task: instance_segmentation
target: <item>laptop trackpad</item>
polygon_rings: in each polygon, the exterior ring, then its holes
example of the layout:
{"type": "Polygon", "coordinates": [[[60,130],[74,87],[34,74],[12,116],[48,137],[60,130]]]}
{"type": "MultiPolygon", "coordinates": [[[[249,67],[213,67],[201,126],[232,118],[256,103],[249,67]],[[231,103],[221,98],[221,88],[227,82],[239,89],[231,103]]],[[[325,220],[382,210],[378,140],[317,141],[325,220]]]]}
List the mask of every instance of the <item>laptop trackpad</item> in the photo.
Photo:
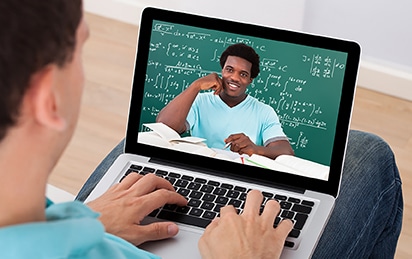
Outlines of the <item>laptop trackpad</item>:
{"type": "Polygon", "coordinates": [[[175,237],[168,239],[159,241],[147,242],[138,247],[142,249],[148,251],[161,257],[164,259],[173,258],[186,259],[192,259],[201,258],[198,249],[198,241],[203,231],[179,225],[179,233],[175,237]]]}

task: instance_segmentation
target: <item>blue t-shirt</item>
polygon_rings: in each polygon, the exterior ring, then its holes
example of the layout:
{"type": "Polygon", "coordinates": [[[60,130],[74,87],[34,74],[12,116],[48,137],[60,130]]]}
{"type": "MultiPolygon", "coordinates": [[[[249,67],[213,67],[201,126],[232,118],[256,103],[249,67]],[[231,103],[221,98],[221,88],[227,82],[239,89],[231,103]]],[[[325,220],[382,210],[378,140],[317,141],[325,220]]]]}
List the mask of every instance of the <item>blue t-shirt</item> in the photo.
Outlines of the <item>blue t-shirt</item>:
{"type": "Polygon", "coordinates": [[[99,214],[92,211],[85,205],[78,201],[55,204],[49,202],[46,211],[47,222],[36,222],[5,227],[0,228],[0,258],[45,258],[49,259],[74,258],[78,259],[81,258],[141,258],[154,259],[159,257],[138,248],[126,241],[113,235],[106,233],[102,224],[97,218],[99,214]]]}
{"type": "Polygon", "coordinates": [[[277,115],[272,107],[259,101],[249,95],[240,103],[234,107],[230,107],[217,95],[212,92],[206,92],[204,93],[199,93],[191,107],[186,120],[188,124],[191,135],[198,137],[205,138],[208,147],[215,148],[223,148],[225,144],[224,139],[228,137],[232,134],[243,133],[249,137],[256,145],[265,146],[273,141],[280,140],[288,140],[283,131],[277,115]]]}

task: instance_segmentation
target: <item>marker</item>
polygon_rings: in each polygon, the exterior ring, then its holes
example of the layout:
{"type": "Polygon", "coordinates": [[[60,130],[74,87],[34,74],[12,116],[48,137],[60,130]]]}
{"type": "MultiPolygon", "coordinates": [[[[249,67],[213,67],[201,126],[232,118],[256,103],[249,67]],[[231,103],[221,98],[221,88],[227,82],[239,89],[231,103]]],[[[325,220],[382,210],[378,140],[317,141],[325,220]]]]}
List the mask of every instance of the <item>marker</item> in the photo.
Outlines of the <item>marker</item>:
{"type": "Polygon", "coordinates": [[[226,143],[226,145],[222,148],[225,149],[226,149],[233,143],[230,142],[226,143]]]}

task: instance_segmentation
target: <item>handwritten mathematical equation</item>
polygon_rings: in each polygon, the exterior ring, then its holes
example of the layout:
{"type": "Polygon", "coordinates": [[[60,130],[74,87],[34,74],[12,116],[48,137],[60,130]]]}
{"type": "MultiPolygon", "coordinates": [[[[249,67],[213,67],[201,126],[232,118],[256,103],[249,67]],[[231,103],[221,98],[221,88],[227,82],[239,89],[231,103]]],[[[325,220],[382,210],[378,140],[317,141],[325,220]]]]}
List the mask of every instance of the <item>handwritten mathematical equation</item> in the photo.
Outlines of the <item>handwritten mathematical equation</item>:
{"type": "Polygon", "coordinates": [[[335,70],[342,70],[345,68],[345,64],[338,62],[338,60],[329,56],[324,57],[321,55],[317,54],[313,54],[312,56],[303,55],[302,57],[302,61],[305,62],[310,63],[310,69],[309,71],[311,75],[315,77],[332,78],[334,77],[335,70]]]}

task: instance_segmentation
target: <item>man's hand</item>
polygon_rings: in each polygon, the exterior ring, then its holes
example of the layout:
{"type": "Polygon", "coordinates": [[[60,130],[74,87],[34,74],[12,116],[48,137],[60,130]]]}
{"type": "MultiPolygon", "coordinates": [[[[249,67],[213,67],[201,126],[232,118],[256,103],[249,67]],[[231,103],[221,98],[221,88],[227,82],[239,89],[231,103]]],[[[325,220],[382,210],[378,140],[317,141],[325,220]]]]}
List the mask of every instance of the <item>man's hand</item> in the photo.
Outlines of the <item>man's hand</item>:
{"type": "Polygon", "coordinates": [[[230,150],[234,152],[236,152],[240,154],[246,154],[250,156],[253,154],[257,154],[258,152],[259,147],[251,141],[249,137],[242,133],[237,133],[239,134],[233,134],[224,140],[226,144],[227,143],[231,143],[230,146],[230,150]]]}
{"type": "Polygon", "coordinates": [[[178,233],[178,226],[171,222],[158,222],[147,225],[139,225],[143,218],[156,209],[166,204],[175,204],[182,206],[187,205],[187,200],[175,191],[173,187],[168,181],[153,174],[142,176],[135,173],[130,173],[121,183],[113,185],[105,194],[93,201],[87,204],[91,208],[97,212],[101,213],[100,219],[105,227],[107,232],[118,236],[136,245],[143,243],[150,240],[157,240],[172,237],[178,233]]]}
{"type": "Polygon", "coordinates": [[[292,222],[289,220],[282,221],[277,228],[273,228],[274,221],[280,209],[280,205],[277,201],[273,200],[268,201],[261,215],[260,214],[260,209],[263,198],[262,194],[258,191],[252,189],[248,194],[243,213],[239,216],[234,207],[230,205],[222,208],[220,218],[216,218],[206,229],[199,241],[199,248],[203,259],[212,258],[216,259],[221,258],[227,259],[236,258],[279,258],[283,248],[285,240],[292,227],[292,222]]]}
{"type": "Polygon", "coordinates": [[[222,91],[223,87],[223,83],[221,78],[215,73],[212,73],[208,75],[200,78],[193,82],[193,85],[197,85],[199,91],[202,90],[207,90],[211,89],[214,90],[214,94],[217,95],[222,91]]]}
{"type": "Polygon", "coordinates": [[[231,151],[239,153],[240,155],[245,154],[249,155],[256,154],[268,157],[269,158],[274,159],[278,156],[283,154],[290,155],[294,155],[294,152],[288,140],[279,140],[271,142],[266,146],[259,146],[252,142],[249,137],[242,133],[237,134],[233,134],[224,140],[226,143],[230,143],[230,149],[231,151]]]}

